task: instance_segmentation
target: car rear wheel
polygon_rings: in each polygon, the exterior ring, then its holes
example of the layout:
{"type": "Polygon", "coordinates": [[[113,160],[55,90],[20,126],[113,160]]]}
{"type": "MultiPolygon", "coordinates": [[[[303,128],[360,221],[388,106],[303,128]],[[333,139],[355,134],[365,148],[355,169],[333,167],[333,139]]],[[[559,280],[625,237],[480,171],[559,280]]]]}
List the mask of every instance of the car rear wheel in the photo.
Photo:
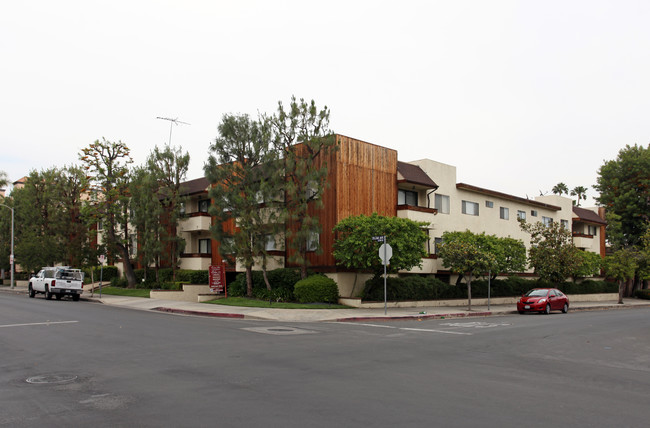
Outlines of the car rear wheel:
{"type": "Polygon", "coordinates": [[[551,310],[551,308],[550,304],[547,304],[544,312],[546,315],[550,314],[551,310]]]}
{"type": "Polygon", "coordinates": [[[49,288],[47,285],[45,288],[45,296],[47,300],[51,300],[52,298],[52,294],[49,290],[49,288]]]}
{"type": "Polygon", "coordinates": [[[74,302],[75,301],[79,301],[80,299],[80,295],[76,294],[72,296],[74,302]]]}
{"type": "Polygon", "coordinates": [[[59,300],[63,297],[61,296],[63,295],[59,294],[54,295],[56,296],[56,300],[59,300]]]}
{"type": "Polygon", "coordinates": [[[36,293],[35,292],[33,289],[31,284],[29,284],[28,288],[29,292],[29,296],[30,298],[34,298],[36,293]]]}
{"type": "Polygon", "coordinates": [[[569,307],[568,303],[565,303],[563,307],[562,312],[566,314],[568,311],[569,307]]]}
{"type": "Polygon", "coordinates": [[[519,309],[518,313],[523,315],[524,313],[524,311],[520,310],[519,309]]]}

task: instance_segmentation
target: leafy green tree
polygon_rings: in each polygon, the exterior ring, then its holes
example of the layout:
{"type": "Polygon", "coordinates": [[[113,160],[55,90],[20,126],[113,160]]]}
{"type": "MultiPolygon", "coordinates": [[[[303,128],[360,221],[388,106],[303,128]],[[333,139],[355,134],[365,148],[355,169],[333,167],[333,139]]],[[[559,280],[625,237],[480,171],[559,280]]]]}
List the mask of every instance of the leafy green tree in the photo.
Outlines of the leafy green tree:
{"type": "Polygon", "coordinates": [[[160,150],[156,146],[147,160],[147,168],[155,178],[157,185],[157,192],[158,202],[162,205],[163,227],[160,233],[162,243],[168,250],[163,253],[169,256],[169,262],[172,268],[172,276],[175,280],[175,274],[179,258],[185,247],[185,242],[177,233],[174,225],[178,224],[181,214],[181,208],[186,199],[182,195],[181,183],[185,180],[189,166],[190,156],[188,152],[183,153],[181,148],[177,148],[166,145],[164,149],[160,150]]]}
{"type": "Polygon", "coordinates": [[[497,269],[498,264],[497,259],[490,250],[487,239],[484,234],[480,235],[474,234],[468,230],[464,232],[445,232],[442,237],[442,242],[438,247],[438,254],[443,260],[443,266],[450,269],[455,273],[462,276],[467,284],[468,294],[468,310],[471,310],[471,284],[473,279],[486,274],[491,270],[497,269]]]}
{"type": "Polygon", "coordinates": [[[557,283],[563,282],[567,278],[577,274],[581,265],[580,251],[573,243],[571,232],[558,222],[554,222],[547,226],[540,222],[530,223],[520,220],[520,225],[523,230],[531,235],[531,247],[529,251],[529,264],[535,269],[535,273],[543,280],[551,281],[557,283]]]}
{"type": "Polygon", "coordinates": [[[552,193],[560,196],[563,194],[569,194],[569,190],[566,184],[562,182],[561,182],[557,184],[552,188],[552,193]]]}
{"type": "Polygon", "coordinates": [[[158,183],[155,175],[146,167],[137,167],[133,170],[131,180],[129,184],[130,204],[130,225],[136,229],[138,248],[137,259],[145,269],[145,280],[148,265],[154,264],[156,273],[156,282],[159,278],[158,275],[163,247],[161,238],[164,228],[161,218],[163,211],[159,195],[158,183]]]}
{"type": "Polygon", "coordinates": [[[608,276],[618,281],[619,293],[618,303],[622,305],[625,292],[625,284],[627,280],[634,279],[635,273],[638,267],[635,251],[629,248],[622,248],[610,255],[606,256],[603,262],[603,267],[607,276],[608,276]]]}
{"type": "Polygon", "coordinates": [[[62,234],[64,218],[55,189],[56,180],[59,174],[59,170],[53,169],[41,171],[31,171],[26,180],[24,187],[13,191],[15,214],[15,249],[17,262],[27,271],[32,271],[43,266],[51,266],[64,261],[65,254],[63,246],[63,238],[62,234]]]}
{"type": "Polygon", "coordinates": [[[596,199],[599,205],[604,206],[607,211],[607,233],[608,239],[614,248],[621,248],[637,246],[648,227],[650,219],[650,144],[646,147],[635,145],[626,147],[620,150],[616,159],[607,161],[599,168],[597,182],[594,188],[601,193],[596,199]]]}
{"type": "Polygon", "coordinates": [[[62,223],[62,243],[64,250],[65,264],[79,267],[94,263],[96,252],[91,248],[88,229],[85,221],[82,217],[83,198],[88,186],[88,183],[85,172],[82,168],[75,166],[69,166],[58,171],[54,179],[54,192],[63,216],[62,223]]]}
{"type": "Polygon", "coordinates": [[[129,203],[130,199],[129,188],[130,172],[129,165],[133,163],[130,153],[130,149],[122,142],[111,142],[102,137],[102,141],[97,140],[82,150],[79,156],[88,175],[90,188],[92,192],[87,211],[91,218],[103,225],[102,231],[110,260],[114,260],[118,254],[124,265],[124,271],[129,287],[135,287],[136,279],[131,260],[131,248],[135,237],[129,227],[129,203]]]}
{"type": "MultiPolygon", "coordinates": [[[[322,196],[326,188],[328,169],[328,156],[338,149],[336,139],[329,129],[329,119],[330,111],[326,106],[319,111],[313,100],[309,103],[302,99],[298,100],[293,96],[287,110],[280,101],[277,112],[270,119],[275,135],[275,145],[280,152],[284,163],[286,207],[288,215],[287,240],[290,250],[289,261],[298,264],[301,269],[301,277],[306,279],[309,262],[307,255],[314,237],[322,232],[318,213],[323,206],[322,196]]],[[[316,252],[322,251],[319,241],[316,245],[316,252]]]]}
{"type": "Polygon", "coordinates": [[[596,275],[598,275],[602,266],[603,258],[599,254],[589,251],[585,251],[579,250],[577,253],[579,257],[579,263],[577,268],[573,276],[576,278],[584,278],[596,275]]]}
{"type": "Polygon", "coordinates": [[[371,240],[375,236],[386,236],[387,241],[394,251],[387,267],[388,272],[397,272],[401,270],[408,270],[416,266],[421,266],[422,258],[426,256],[425,245],[428,239],[427,233],[421,228],[427,224],[403,218],[381,216],[374,212],[371,216],[361,215],[348,217],[340,221],[333,229],[337,237],[334,243],[333,254],[338,264],[350,268],[364,270],[372,270],[376,277],[383,273],[383,264],[379,257],[378,252],[381,243],[371,240]]]}
{"type": "MultiPolygon", "coordinates": [[[[266,239],[270,236],[274,239],[274,234],[282,214],[282,208],[277,199],[279,194],[282,175],[278,173],[277,153],[273,150],[270,125],[266,119],[252,120],[246,115],[235,115],[225,114],[218,127],[219,135],[210,147],[210,155],[204,168],[206,176],[212,185],[209,192],[212,202],[210,211],[216,220],[212,228],[213,235],[220,244],[221,255],[232,254],[243,263],[246,272],[247,296],[252,296],[252,270],[257,256],[266,255],[266,239]],[[224,224],[231,224],[236,220],[235,228],[224,227],[224,224]],[[266,204],[261,210],[261,203],[266,204]]],[[[270,285],[265,275],[269,290],[270,285]]]]}
{"type": "Polygon", "coordinates": [[[580,206],[581,200],[586,200],[587,196],[586,194],[587,190],[588,189],[583,186],[576,186],[575,188],[571,190],[571,196],[576,196],[576,200],[575,204],[576,206],[580,206]]]}
{"type": "MultiPolygon", "coordinates": [[[[10,269],[11,239],[12,228],[11,219],[11,210],[0,206],[0,268],[6,270],[10,269]]],[[[12,208],[14,207],[14,201],[13,197],[7,197],[5,198],[0,198],[0,203],[12,208]]]]}
{"type": "Polygon", "coordinates": [[[9,179],[7,173],[4,171],[0,170],[0,189],[4,189],[9,183],[9,179]]]}

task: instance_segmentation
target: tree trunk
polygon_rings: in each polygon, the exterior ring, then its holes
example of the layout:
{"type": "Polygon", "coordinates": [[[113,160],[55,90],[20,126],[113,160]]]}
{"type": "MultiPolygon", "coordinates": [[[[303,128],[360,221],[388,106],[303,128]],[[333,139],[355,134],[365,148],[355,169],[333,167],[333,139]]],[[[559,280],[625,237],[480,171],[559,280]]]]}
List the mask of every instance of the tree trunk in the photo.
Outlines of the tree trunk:
{"type": "Polygon", "coordinates": [[[133,268],[130,261],[128,250],[127,246],[121,245],[118,246],[122,255],[122,259],[124,271],[128,284],[128,288],[134,288],[137,282],[133,268]]]}
{"type": "Polygon", "coordinates": [[[618,297],[618,304],[623,304],[623,297],[625,289],[625,283],[623,280],[619,280],[618,283],[619,290],[618,297]]]}
{"type": "Polygon", "coordinates": [[[247,293],[247,297],[252,297],[253,284],[252,283],[252,266],[246,266],[246,275],[247,293]]]}

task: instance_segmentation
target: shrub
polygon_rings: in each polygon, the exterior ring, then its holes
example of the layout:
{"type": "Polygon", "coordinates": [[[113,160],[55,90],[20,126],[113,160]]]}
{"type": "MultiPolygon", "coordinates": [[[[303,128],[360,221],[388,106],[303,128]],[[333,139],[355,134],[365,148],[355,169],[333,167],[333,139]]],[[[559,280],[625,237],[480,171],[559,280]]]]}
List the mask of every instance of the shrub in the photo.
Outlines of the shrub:
{"type": "Polygon", "coordinates": [[[294,295],[297,301],[301,303],[311,303],[315,302],[336,303],[339,296],[338,287],[335,281],[330,278],[320,274],[316,274],[297,282],[294,288],[294,295]]]}
{"type": "MultiPolygon", "coordinates": [[[[431,277],[425,278],[417,276],[408,276],[404,277],[389,277],[386,282],[387,296],[387,300],[395,301],[414,300],[429,300],[459,298],[466,297],[466,289],[447,284],[436,278],[431,277]]],[[[362,300],[377,301],[383,301],[384,297],[384,283],[383,278],[379,277],[367,280],[362,296],[362,300]]]]}
{"type": "MultiPolygon", "coordinates": [[[[296,269],[282,268],[273,270],[268,272],[268,276],[272,289],[267,290],[263,277],[262,271],[252,271],[253,293],[253,297],[262,300],[269,300],[286,302],[293,300],[294,285],[300,280],[300,272],[296,269]]],[[[228,296],[241,297],[246,296],[246,277],[245,273],[239,273],[234,281],[227,285],[228,296]]]]}
{"type": "Polygon", "coordinates": [[[116,266],[105,266],[102,268],[98,266],[88,267],[82,269],[85,274],[84,279],[84,283],[90,283],[94,279],[95,282],[99,282],[101,275],[102,281],[109,282],[115,278],[119,277],[118,270],[116,266]]]}
{"type": "Polygon", "coordinates": [[[642,299],[646,299],[650,300],[650,289],[641,289],[635,291],[635,296],[638,298],[642,299]]]}

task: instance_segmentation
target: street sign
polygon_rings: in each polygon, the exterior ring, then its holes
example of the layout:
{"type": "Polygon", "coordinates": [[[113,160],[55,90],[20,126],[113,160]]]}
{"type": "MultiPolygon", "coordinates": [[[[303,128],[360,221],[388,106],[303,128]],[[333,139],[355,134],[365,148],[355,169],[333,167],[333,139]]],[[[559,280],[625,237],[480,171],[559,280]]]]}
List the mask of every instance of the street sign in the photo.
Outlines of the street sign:
{"type": "Polygon", "coordinates": [[[393,254],[393,252],[392,247],[387,243],[383,243],[379,248],[379,256],[381,260],[384,265],[388,265],[390,263],[388,263],[393,254]]]}
{"type": "Polygon", "coordinates": [[[225,267],[223,263],[218,265],[211,265],[209,268],[209,281],[210,291],[214,293],[225,293],[225,267]]]}
{"type": "Polygon", "coordinates": [[[99,260],[100,264],[103,264],[105,260],[105,254],[104,256],[103,254],[99,256],[99,260]]]}
{"type": "Polygon", "coordinates": [[[372,239],[374,241],[381,242],[385,242],[385,236],[373,236],[372,239]]]}

